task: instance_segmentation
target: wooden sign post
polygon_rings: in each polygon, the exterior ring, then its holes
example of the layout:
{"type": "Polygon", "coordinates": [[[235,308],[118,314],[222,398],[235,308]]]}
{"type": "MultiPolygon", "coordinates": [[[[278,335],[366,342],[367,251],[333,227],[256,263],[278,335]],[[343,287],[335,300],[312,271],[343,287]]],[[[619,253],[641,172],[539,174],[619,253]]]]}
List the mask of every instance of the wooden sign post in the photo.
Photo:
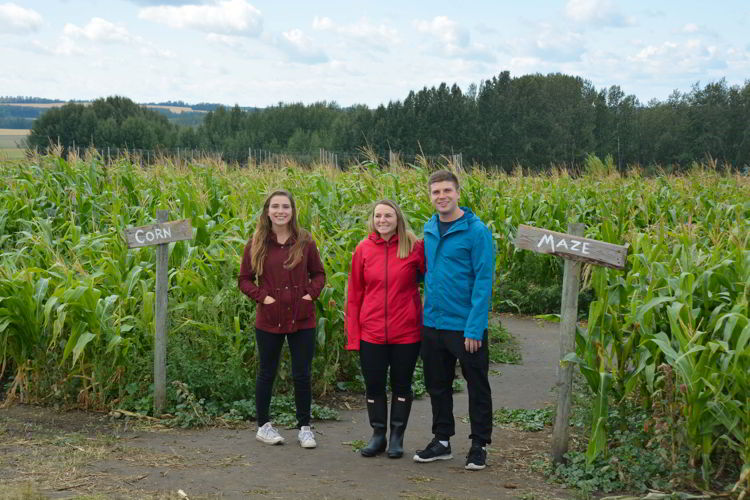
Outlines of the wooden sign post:
{"type": "Polygon", "coordinates": [[[525,225],[519,225],[515,242],[516,248],[557,255],[565,259],[564,268],[560,328],[560,361],[557,374],[558,399],[555,423],[553,432],[552,457],[555,463],[561,463],[568,449],[570,408],[572,399],[572,386],[573,364],[561,362],[567,354],[575,351],[575,333],[576,329],[581,262],[587,262],[616,269],[624,269],[627,255],[628,247],[599,241],[583,237],[584,225],[580,223],[571,223],[568,228],[569,234],[556,232],[525,225]]]}
{"type": "Polygon", "coordinates": [[[154,319],[155,323],[154,338],[154,416],[161,415],[166,405],[166,344],[168,297],[168,259],[170,242],[192,239],[192,227],[189,219],[167,222],[168,216],[168,210],[157,210],[157,224],[133,228],[126,228],[123,232],[129,248],[135,248],[156,245],[156,282],[154,319]]]}

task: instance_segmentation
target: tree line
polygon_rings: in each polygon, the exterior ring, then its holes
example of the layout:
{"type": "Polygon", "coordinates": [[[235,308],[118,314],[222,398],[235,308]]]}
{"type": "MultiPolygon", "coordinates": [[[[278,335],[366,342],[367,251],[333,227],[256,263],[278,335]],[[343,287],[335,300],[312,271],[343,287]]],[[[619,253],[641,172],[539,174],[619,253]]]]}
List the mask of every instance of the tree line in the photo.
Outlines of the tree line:
{"type": "Polygon", "coordinates": [[[89,106],[73,103],[49,111],[34,121],[28,145],[41,148],[58,141],[64,146],[107,146],[136,149],[191,148],[222,152],[228,161],[245,161],[251,148],[282,151],[309,152],[323,148],[330,151],[352,152],[365,147],[385,155],[389,151],[432,155],[463,152],[463,163],[474,163],[511,170],[517,165],[537,169],[555,165],[578,167],[590,153],[602,158],[610,155],[620,170],[632,164],[680,167],[711,158],[741,169],[750,164],[750,81],[730,87],[724,79],[682,92],[676,90],[665,100],[643,104],[633,95],[626,95],[619,86],[597,89],[586,79],[562,74],[535,74],[513,77],[507,71],[463,90],[457,85],[444,84],[411,92],[402,100],[389,102],[372,109],[362,104],[344,108],[333,102],[279,104],[258,110],[221,106],[205,114],[202,122],[195,127],[175,125],[156,111],[144,108],[123,97],[98,98],[89,106]]]}

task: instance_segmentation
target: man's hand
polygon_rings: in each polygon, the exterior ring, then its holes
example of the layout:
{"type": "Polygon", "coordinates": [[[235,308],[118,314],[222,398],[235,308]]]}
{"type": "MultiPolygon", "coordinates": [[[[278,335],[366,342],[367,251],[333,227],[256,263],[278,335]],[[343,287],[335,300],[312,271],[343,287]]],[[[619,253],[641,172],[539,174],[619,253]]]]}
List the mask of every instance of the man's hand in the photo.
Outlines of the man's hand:
{"type": "Polygon", "coordinates": [[[310,294],[305,294],[302,298],[303,300],[312,301],[312,298],[310,294]]]}
{"type": "Polygon", "coordinates": [[[268,305],[273,303],[277,301],[272,297],[270,296],[266,296],[263,301],[263,304],[268,305]]]}
{"type": "Polygon", "coordinates": [[[477,351],[481,348],[482,342],[482,341],[469,338],[465,338],[465,348],[469,353],[473,353],[477,351]]]}

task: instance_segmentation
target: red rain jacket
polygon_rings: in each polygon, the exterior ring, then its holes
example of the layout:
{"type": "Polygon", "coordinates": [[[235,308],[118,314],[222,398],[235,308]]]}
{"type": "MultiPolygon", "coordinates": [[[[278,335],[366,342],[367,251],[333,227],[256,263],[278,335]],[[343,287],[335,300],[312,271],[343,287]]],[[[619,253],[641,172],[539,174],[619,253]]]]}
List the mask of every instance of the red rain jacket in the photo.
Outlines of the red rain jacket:
{"type": "Polygon", "coordinates": [[[353,255],[351,269],[348,280],[348,289],[346,321],[348,339],[347,350],[359,350],[360,340],[377,344],[402,344],[421,342],[422,304],[418,288],[420,276],[425,273],[424,245],[421,240],[417,242],[409,256],[404,259],[398,258],[398,236],[394,235],[389,241],[384,241],[377,233],[373,233],[359,243],[353,255]]]}

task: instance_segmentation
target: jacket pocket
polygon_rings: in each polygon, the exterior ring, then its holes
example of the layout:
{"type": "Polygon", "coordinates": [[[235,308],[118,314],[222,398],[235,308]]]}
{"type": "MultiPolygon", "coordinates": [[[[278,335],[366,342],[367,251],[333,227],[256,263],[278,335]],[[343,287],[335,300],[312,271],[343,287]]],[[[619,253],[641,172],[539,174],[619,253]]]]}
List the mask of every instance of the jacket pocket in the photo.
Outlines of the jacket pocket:
{"type": "Polygon", "coordinates": [[[276,301],[270,304],[258,303],[257,314],[258,323],[272,327],[276,327],[280,326],[280,310],[279,289],[275,289],[268,294],[276,301]]]}
{"type": "Polygon", "coordinates": [[[315,302],[312,300],[307,300],[301,297],[298,300],[297,315],[296,320],[304,320],[314,316],[315,312],[315,302]]]}

